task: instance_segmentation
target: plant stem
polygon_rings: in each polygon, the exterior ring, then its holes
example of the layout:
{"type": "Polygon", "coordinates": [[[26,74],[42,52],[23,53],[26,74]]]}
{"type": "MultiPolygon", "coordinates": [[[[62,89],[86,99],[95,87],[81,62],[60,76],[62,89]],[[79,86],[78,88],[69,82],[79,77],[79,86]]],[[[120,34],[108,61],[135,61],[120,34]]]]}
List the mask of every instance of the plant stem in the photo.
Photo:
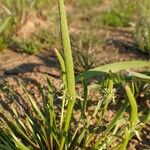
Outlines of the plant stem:
{"type": "Polygon", "coordinates": [[[130,122],[132,126],[136,126],[136,124],[137,124],[139,119],[138,118],[138,109],[136,101],[132,92],[129,86],[127,84],[125,87],[126,94],[130,105],[130,111],[131,109],[130,116],[130,122]]]}
{"type": "Polygon", "coordinates": [[[69,101],[68,104],[66,117],[65,124],[61,141],[60,150],[63,150],[64,146],[65,142],[66,143],[68,136],[68,131],[70,124],[70,122],[73,110],[74,105],[76,100],[75,87],[75,83],[74,68],[72,55],[71,48],[70,40],[69,35],[67,21],[65,9],[64,2],[64,0],[58,0],[59,12],[60,22],[61,38],[63,51],[66,70],[67,89],[67,93],[69,97],[69,101]]]}

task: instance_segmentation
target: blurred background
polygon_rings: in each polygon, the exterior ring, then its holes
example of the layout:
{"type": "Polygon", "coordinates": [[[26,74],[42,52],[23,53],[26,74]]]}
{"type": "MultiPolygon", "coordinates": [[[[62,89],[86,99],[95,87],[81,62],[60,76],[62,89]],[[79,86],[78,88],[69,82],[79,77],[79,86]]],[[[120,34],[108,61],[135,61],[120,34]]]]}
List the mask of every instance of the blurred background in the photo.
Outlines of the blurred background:
{"type": "MultiPolygon", "coordinates": [[[[111,62],[134,59],[149,59],[150,49],[150,0],[75,0],[65,0],[70,36],[76,69],[77,72],[81,72],[99,65],[111,62]]],[[[47,56],[47,54],[53,56],[54,48],[61,49],[60,45],[59,26],[59,22],[57,4],[57,0],[0,0],[0,51],[2,51],[1,62],[7,58],[16,57],[23,54],[37,55],[41,54],[47,56]]],[[[10,64],[12,60],[7,62],[10,64]]],[[[30,61],[29,59],[24,61],[30,61]]]]}

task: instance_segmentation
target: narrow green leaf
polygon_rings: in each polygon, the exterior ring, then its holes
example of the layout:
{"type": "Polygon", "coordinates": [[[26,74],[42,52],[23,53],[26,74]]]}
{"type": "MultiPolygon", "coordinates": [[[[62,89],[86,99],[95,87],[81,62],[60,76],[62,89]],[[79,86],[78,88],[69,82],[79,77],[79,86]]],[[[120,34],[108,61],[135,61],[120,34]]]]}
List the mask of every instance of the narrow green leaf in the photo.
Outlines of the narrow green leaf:
{"type": "Polygon", "coordinates": [[[16,136],[9,126],[7,125],[4,121],[2,122],[6,124],[5,126],[7,129],[9,133],[12,138],[12,141],[15,143],[16,147],[22,150],[29,150],[20,140],[20,138],[19,140],[17,136],[16,138],[16,136]]]}
{"type": "Polygon", "coordinates": [[[1,23],[0,30],[0,34],[5,30],[10,22],[11,18],[10,15],[9,18],[8,16],[2,24],[1,23]]]}
{"type": "Polygon", "coordinates": [[[66,85],[67,87],[67,83],[66,72],[65,63],[63,58],[60,52],[56,49],[55,48],[55,53],[59,61],[61,68],[63,79],[64,86],[67,88],[66,85]]]}
{"type": "MultiPolygon", "coordinates": [[[[119,110],[118,112],[110,124],[107,128],[103,133],[103,136],[100,136],[94,146],[95,149],[98,149],[99,145],[101,144],[105,137],[106,139],[107,135],[117,123],[122,116],[124,111],[127,109],[128,105],[127,101],[126,101],[119,110]]],[[[102,146],[105,142],[101,145],[102,146]]]]}
{"type": "Polygon", "coordinates": [[[102,75],[105,73],[109,73],[109,71],[114,72],[112,73],[118,72],[122,70],[126,70],[134,68],[149,67],[150,67],[150,61],[126,61],[122,62],[118,62],[110,64],[103,65],[99,67],[92,69],[89,70],[84,72],[80,75],[76,77],[76,81],[79,81],[81,78],[82,77],[88,80],[88,79],[101,76],[102,75]]]}
{"type": "Polygon", "coordinates": [[[33,108],[36,113],[34,114],[38,115],[39,119],[43,121],[45,121],[45,119],[41,111],[37,105],[33,97],[31,96],[33,95],[30,95],[22,83],[20,83],[20,84],[27,96],[29,100],[32,105],[33,108]]]}
{"type": "Polygon", "coordinates": [[[11,144],[12,141],[9,139],[7,138],[9,137],[8,133],[4,132],[4,134],[2,130],[0,137],[0,139],[3,143],[2,145],[0,142],[0,147],[3,146],[7,148],[6,150],[14,150],[14,146],[12,142],[11,144]]]}
{"type": "Polygon", "coordinates": [[[150,76],[146,75],[142,73],[132,72],[133,71],[129,72],[129,76],[130,76],[136,79],[147,82],[150,82],[150,76]]]}
{"type": "Polygon", "coordinates": [[[0,149],[3,150],[15,150],[10,147],[3,144],[0,144],[0,149]]]}
{"type": "Polygon", "coordinates": [[[61,68],[63,81],[63,87],[64,85],[63,89],[62,93],[63,91],[62,101],[61,110],[60,125],[60,130],[61,130],[63,125],[64,119],[64,109],[66,100],[67,86],[67,79],[66,74],[65,63],[63,58],[59,51],[56,49],[55,48],[55,52],[60,64],[61,68]]]}
{"type": "Polygon", "coordinates": [[[53,137],[53,133],[57,134],[56,133],[56,129],[57,129],[56,125],[56,121],[54,107],[54,102],[53,104],[54,99],[53,90],[50,79],[47,77],[48,89],[48,98],[49,112],[49,125],[50,129],[49,127],[50,133],[49,132],[50,136],[49,134],[50,142],[50,146],[53,150],[53,139],[54,141],[53,137]]]}
{"type": "Polygon", "coordinates": [[[138,109],[136,101],[132,92],[129,86],[127,84],[125,87],[126,94],[129,101],[130,108],[131,112],[130,113],[130,121],[131,125],[135,126],[138,122],[139,118],[138,120],[138,109]]]}
{"type": "Polygon", "coordinates": [[[130,137],[131,133],[129,129],[127,129],[126,127],[124,140],[120,148],[120,150],[126,150],[127,145],[130,139],[130,137]]]}

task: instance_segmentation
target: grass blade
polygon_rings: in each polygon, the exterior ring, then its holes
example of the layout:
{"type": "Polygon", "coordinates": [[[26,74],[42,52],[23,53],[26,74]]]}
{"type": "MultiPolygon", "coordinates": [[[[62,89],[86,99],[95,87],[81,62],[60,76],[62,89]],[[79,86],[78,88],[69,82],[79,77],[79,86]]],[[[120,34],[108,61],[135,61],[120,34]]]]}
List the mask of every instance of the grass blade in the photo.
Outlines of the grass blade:
{"type": "Polygon", "coordinates": [[[34,99],[28,92],[22,83],[20,83],[20,84],[27,96],[29,100],[32,105],[33,108],[36,113],[36,116],[37,114],[39,118],[43,121],[45,121],[45,119],[41,111],[37,105],[34,99]]]}
{"type": "Polygon", "coordinates": [[[0,34],[5,30],[10,22],[11,18],[12,17],[7,17],[3,23],[1,24],[0,29],[0,34]]]}

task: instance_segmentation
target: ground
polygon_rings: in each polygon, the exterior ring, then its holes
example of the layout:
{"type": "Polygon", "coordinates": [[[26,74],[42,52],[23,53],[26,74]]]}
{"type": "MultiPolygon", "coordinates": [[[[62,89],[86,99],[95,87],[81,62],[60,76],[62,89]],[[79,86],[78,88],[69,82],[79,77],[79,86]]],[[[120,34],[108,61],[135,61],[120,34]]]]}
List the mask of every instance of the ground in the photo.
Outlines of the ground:
{"type": "MultiPolygon", "coordinates": [[[[59,85],[60,77],[60,71],[58,62],[54,53],[54,49],[46,50],[42,50],[37,54],[33,55],[29,55],[25,53],[19,52],[14,49],[10,49],[9,48],[0,52],[0,83],[6,83],[10,85],[16,86],[16,79],[20,79],[28,85],[30,89],[36,93],[36,86],[38,86],[45,83],[44,76],[46,74],[53,77],[54,83],[55,81],[55,86],[59,85]]],[[[99,39],[104,39],[104,43],[99,46],[95,45],[93,47],[96,51],[96,56],[97,62],[96,66],[113,62],[128,60],[147,60],[149,59],[148,55],[139,51],[136,47],[134,43],[132,31],[132,27],[128,28],[98,28],[86,29],[85,32],[84,23],[86,24],[87,18],[80,13],[77,15],[81,16],[81,20],[77,20],[83,22],[83,23],[79,23],[72,20],[73,19],[69,20],[70,32],[71,36],[74,35],[80,37],[79,35],[86,32],[88,30],[88,34],[92,35],[94,38],[93,43],[99,39]]],[[[142,132],[142,142],[135,138],[129,143],[129,150],[146,150],[150,149],[150,123],[142,132]]],[[[28,28],[33,31],[34,23],[30,20],[26,25],[28,27],[22,27],[22,30],[17,32],[19,37],[21,33],[24,39],[27,35],[23,32],[28,28]]],[[[78,10],[71,10],[73,9],[68,7],[68,11],[72,14],[78,10]]],[[[40,25],[43,24],[43,20],[36,20],[40,25]]],[[[107,8],[106,3],[103,7],[103,10],[107,8]]],[[[44,25],[46,29],[48,25],[44,25]]]]}

